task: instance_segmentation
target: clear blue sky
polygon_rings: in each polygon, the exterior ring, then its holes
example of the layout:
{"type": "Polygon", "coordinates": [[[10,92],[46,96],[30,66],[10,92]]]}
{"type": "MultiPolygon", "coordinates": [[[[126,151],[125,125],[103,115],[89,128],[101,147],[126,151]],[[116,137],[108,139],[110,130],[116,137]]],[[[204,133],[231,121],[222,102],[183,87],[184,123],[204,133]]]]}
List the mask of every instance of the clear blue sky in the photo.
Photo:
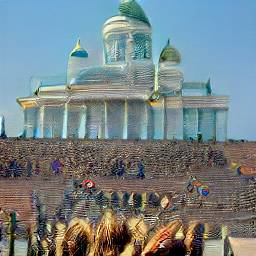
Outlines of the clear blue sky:
{"type": "MultiPolygon", "coordinates": [[[[153,28],[153,44],[154,58],[157,59],[162,48],[166,44],[167,38],[171,37],[171,42],[182,54],[182,68],[186,81],[205,81],[211,76],[214,93],[230,95],[229,138],[244,138],[256,141],[256,15],[256,0],[139,0],[150,20],[153,28]]],[[[29,88],[29,80],[32,75],[48,75],[65,74],[68,54],[73,47],[77,37],[80,36],[83,46],[88,50],[92,64],[102,64],[102,42],[101,31],[104,21],[109,17],[117,14],[119,0],[0,0],[0,114],[5,114],[8,136],[15,136],[22,131],[23,119],[21,110],[16,102],[17,96],[27,96],[29,88]]]]}

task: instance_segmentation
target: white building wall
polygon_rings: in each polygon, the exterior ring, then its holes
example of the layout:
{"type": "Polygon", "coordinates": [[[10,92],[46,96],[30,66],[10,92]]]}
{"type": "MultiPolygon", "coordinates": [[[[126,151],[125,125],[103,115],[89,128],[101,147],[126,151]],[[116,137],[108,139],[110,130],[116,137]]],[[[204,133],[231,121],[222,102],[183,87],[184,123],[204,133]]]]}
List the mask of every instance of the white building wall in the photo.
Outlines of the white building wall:
{"type": "Polygon", "coordinates": [[[107,131],[108,139],[127,139],[127,130],[126,111],[126,105],[125,100],[114,100],[110,101],[106,101],[106,111],[107,111],[106,115],[107,131]]]}
{"type": "Polygon", "coordinates": [[[198,109],[196,108],[185,108],[183,109],[184,125],[184,140],[189,140],[190,138],[195,139],[197,139],[198,131],[198,109]]]}
{"type": "Polygon", "coordinates": [[[165,119],[166,124],[165,122],[166,136],[165,134],[166,139],[171,140],[175,139],[180,140],[184,139],[183,138],[183,109],[181,108],[166,108],[165,113],[166,116],[165,119]]]}
{"type": "Polygon", "coordinates": [[[127,126],[128,132],[128,139],[147,139],[148,135],[147,126],[148,128],[148,106],[147,102],[143,101],[138,101],[132,100],[134,101],[128,101],[128,128],[127,126]]]}
{"type": "Polygon", "coordinates": [[[159,68],[158,75],[158,83],[159,91],[161,94],[168,95],[174,95],[180,92],[182,87],[183,80],[183,75],[181,71],[180,71],[176,68],[172,66],[161,64],[159,68]]]}
{"type": "Polygon", "coordinates": [[[220,110],[216,110],[216,140],[222,142],[223,142],[227,140],[227,125],[228,115],[228,111],[224,109],[220,110]]]}
{"type": "Polygon", "coordinates": [[[86,116],[86,137],[90,139],[97,139],[104,138],[104,136],[103,132],[105,129],[104,124],[105,126],[105,112],[104,101],[89,101],[85,103],[87,109],[86,116]]]}
{"type": "Polygon", "coordinates": [[[67,72],[67,84],[70,84],[71,80],[75,78],[79,73],[81,70],[82,69],[88,66],[88,58],[83,57],[79,57],[71,56],[69,58],[67,72]]]}
{"type": "Polygon", "coordinates": [[[39,133],[37,124],[38,120],[38,108],[26,108],[28,109],[24,109],[24,128],[25,136],[28,138],[30,138],[38,136],[38,132],[39,133]]]}
{"type": "Polygon", "coordinates": [[[150,113],[152,116],[152,118],[151,119],[153,124],[152,125],[153,130],[152,139],[164,139],[165,127],[165,115],[164,104],[164,100],[163,98],[155,102],[154,101],[151,105],[150,109],[150,113]]]}
{"type": "Polygon", "coordinates": [[[64,111],[65,107],[63,105],[59,105],[57,106],[44,106],[42,121],[43,121],[42,130],[44,139],[45,138],[62,138],[63,132],[63,119],[64,111]]]}
{"type": "Polygon", "coordinates": [[[83,105],[71,105],[71,103],[68,107],[67,124],[67,137],[70,138],[81,138],[79,139],[85,138],[86,132],[86,107],[83,105]]]}
{"type": "Polygon", "coordinates": [[[204,141],[215,140],[216,136],[216,126],[215,109],[207,109],[201,108],[199,109],[198,110],[199,131],[202,135],[203,142],[204,141]]]}

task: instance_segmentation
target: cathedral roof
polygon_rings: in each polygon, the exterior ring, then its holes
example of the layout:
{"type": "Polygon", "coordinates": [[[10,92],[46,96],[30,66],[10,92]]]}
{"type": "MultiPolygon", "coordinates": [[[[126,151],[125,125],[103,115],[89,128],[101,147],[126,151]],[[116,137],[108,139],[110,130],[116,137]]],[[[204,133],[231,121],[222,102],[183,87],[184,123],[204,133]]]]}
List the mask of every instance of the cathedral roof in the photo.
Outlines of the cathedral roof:
{"type": "Polygon", "coordinates": [[[144,22],[150,26],[151,26],[149,20],[141,6],[135,1],[137,0],[121,0],[120,2],[119,9],[120,15],[136,19],[141,21],[144,22]]]}
{"type": "Polygon", "coordinates": [[[170,40],[168,40],[167,44],[163,50],[162,51],[160,55],[159,63],[168,62],[172,62],[174,64],[180,64],[181,60],[181,56],[177,49],[170,45],[170,40]]]}
{"type": "Polygon", "coordinates": [[[126,82],[126,76],[127,72],[123,67],[119,66],[99,66],[97,67],[89,67],[82,69],[75,79],[74,84],[80,85],[79,84],[85,85],[88,84],[97,84],[101,85],[106,84],[125,84],[126,82]]]}
{"type": "Polygon", "coordinates": [[[79,38],[78,40],[75,47],[70,54],[70,56],[75,57],[87,58],[88,57],[88,53],[85,49],[81,47],[80,40],[79,38]]]}

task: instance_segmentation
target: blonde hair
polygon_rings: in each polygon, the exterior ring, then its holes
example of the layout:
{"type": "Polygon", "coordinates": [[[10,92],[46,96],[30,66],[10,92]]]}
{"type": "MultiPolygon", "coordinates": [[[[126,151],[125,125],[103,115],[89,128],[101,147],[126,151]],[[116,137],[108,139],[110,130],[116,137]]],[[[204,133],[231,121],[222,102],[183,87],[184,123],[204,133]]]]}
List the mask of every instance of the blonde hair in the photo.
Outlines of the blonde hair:
{"type": "Polygon", "coordinates": [[[123,221],[119,221],[111,210],[107,210],[103,216],[97,228],[95,244],[94,249],[94,256],[100,256],[107,255],[116,256],[123,252],[123,251],[125,247],[131,240],[131,235],[129,230],[125,222],[123,221]]]}
{"type": "Polygon", "coordinates": [[[90,221],[79,219],[75,219],[70,222],[70,225],[65,233],[62,244],[62,256],[85,256],[89,254],[90,252],[91,246],[93,242],[93,230],[89,222],[90,221]]]}
{"type": "Polygon", "coordinates": [[[203,240],[204,234],[205,229],[204,224],[197,222],[190,224],[187,230],[185,239],[184,240],[184,244],[186,247],[187,252],[190,252],[190,255],[198,255],[198,256],[202,255],[203,252],[204,242],[203,240]]]}

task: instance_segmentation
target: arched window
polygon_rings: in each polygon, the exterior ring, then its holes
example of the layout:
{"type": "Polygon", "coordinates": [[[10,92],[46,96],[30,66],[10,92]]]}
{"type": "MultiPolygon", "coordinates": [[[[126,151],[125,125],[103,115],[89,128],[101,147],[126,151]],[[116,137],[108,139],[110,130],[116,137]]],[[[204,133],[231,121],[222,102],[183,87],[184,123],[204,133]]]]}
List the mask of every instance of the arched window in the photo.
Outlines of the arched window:
{"type": "Polygon", "coordinates": [[[106,38],[104,42],[105,44],[105,63],[109,64],[112,63],[117,62],[121,62],[125,61],[126,43],[128,36],[127,34],[111,34],[106,38]]]}
{"type": "Polygon", "coordinates": [[[133,35],[134,47],[133,58],[134,60],[151,59],[152,55],[152,41],[150,35],[140,34],[135,34],[133,35]]]}

